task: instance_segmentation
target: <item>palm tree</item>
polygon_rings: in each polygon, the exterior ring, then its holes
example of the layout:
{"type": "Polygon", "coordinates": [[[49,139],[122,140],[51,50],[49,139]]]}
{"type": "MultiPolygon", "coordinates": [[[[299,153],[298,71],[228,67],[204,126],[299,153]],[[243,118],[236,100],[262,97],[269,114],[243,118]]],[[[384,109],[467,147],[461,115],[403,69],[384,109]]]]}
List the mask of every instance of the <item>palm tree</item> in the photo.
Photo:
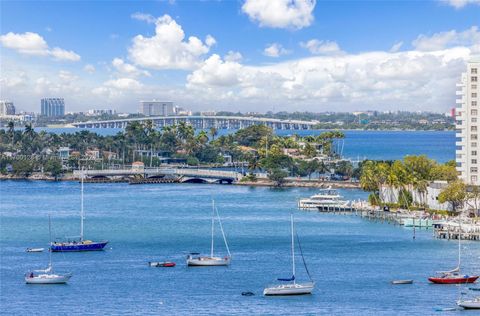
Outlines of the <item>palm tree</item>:
{"type": "Polygon", "coordinates": [[[211,127],[209,133],[210,131],[210,134],[212,138],[212,140],[215,140],[215,138],[218,134],[218,132],[216,128],[215,127],[211,127]]]}
{"type": "Polygon", "coordinates": [[[15,126],[13,121],[9,121],[7,126],[8,128],[8,133],[11,139],[11,144],[13,150],[14,142],[15,130],[15,126]]]}

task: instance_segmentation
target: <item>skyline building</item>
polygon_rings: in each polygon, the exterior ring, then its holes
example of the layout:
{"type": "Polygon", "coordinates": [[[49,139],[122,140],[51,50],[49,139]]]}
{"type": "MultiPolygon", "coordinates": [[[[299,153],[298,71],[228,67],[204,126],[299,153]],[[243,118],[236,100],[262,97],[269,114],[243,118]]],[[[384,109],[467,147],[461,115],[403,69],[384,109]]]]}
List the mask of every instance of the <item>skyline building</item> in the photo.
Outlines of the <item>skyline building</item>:
{"type": "Polygon", "coordinates": [[[57,117],[64,116],[65,114],[65,103],[63,98],[42,98],[41,101],[41,115],[47,117],[57,117]]]}
{"type": "Polygon", "coordinates": [[[480,61],[472,61],[467,64],[467,71],[461,75],[461,82],[457,84],[457,88],[456,95],[460,97],[456,101],[457,105],[456,114],[456,159],[457,169],[459,176],[465,183],[475,185],[480,185],[480,176],[479,172],[480,162],[480,141],[479,137],[480,131],[479,90],[480,61]]]}
{"type": "Polygon", "coordinates": [[[0,100],[0,116],[15,115],[15,107],[13,102],[6,100],[0,100]]]}
{"type": "Polygon", "coordinates": [[[151,101],[140,101],[140,113],[146,116],[171,116],[176,114],[174,104],[173,102],[165,102],[153,100],[151,101]]]}

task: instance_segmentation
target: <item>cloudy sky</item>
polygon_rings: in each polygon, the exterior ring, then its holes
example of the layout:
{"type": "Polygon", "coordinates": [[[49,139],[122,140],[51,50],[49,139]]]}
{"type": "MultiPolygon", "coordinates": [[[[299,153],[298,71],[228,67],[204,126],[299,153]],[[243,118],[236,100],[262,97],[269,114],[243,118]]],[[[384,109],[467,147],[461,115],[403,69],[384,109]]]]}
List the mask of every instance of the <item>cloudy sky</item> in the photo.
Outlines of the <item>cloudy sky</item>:
{"type": "Polygon", "coordinates": [[[0,2],[1,88],[0,98],[12,100],[19,109],[39,112],[41,97],[64,97],[68,112],[97,108],[113,108],[119,111],[137,112],[139,100],[153,99],[168,100],[192,110],[269,111],[347,111],[373,109],[382,110],[427,110],[443,112],[455,106],[455,86],[467,61],[480,55],[480,0],[383,1],[259,0],[215,1],[4,1],[0,2]]]}

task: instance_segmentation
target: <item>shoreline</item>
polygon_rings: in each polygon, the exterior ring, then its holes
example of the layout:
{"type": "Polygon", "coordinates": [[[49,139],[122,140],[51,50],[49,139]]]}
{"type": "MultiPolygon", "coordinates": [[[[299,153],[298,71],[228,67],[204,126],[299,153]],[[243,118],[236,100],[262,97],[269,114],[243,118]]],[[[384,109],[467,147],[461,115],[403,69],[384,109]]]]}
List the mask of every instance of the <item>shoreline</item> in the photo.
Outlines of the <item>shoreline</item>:
{"type": "MultiPolygon", "coordinates": [[[[360,185],[359,182],[326,181],[304,180],[288,180],[280,186],[277,185],[272,181],[265,179],[259,179],[256,181],[240,181],[234,182],[230,185],[249,186],[287,188],[323,188],[330,187],[336,189],[340,188],[345,189],[360,189],[360,185]]],[[[35,173],[28,177],[9,175],[0,175],[0,181],[5,181],[9,180],[16,181],[49,181],[53,182],[70,181],[79,181],[80,179],[72,175],[74,174],[68,174],[57,178],[43,174],[35,173]]],[[[128,183],[128,180],[119,181],[114,179],[109,179],[98,183],[116,183],[123,182],[128,183]]],[[[89,181],[85,181],[85,183],[89,183],[89,181]]],[[[149,182],[144,184],[150,184],[149,182]]]]}

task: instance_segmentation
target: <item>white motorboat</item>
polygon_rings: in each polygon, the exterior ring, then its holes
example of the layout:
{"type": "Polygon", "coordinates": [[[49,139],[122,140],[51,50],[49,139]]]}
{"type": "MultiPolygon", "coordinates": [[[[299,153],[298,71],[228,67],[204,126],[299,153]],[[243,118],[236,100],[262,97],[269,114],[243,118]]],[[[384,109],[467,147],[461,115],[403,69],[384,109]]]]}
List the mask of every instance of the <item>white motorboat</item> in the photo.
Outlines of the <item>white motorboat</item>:
{"type": "Polygon", "coordinates": [[[36,252],[43,252],[44,250],[44,248],[28,248],[27,247],[26,252],[33,252],[31,253],[36,252]]]}
{"type": "Polygon", "coordinates": [[[480,309],[480,297],[478,297],[472,300],[461,300],[457,301],[457,305],[464,308],[465,309],[480,309]]]}
{"type": "MultiPolygon", "coordinates": [[[[49,251],[49,266],[45,269],[39,270],[35,270],[28,272],[25,276],[25,282],[28,284],[62,284],[66,283],[71,278],[72,274],[69,273],[65,274],[56,274],[53,272],[52,257],[52,251],[49,251]]],[[[51,241],[51,221],[49,215],[49,227],[50,243],[51,241]]]]}
{"type": "Polygon", "coordinates": [[[330,187],[328,188],[319,190],[319,193],[312,196],[308,198],[300,199],[297,206],[301,209],[313,209],[323,211],[332,211],[339,210],[337,211],[350,210],[351,208],[351,202],[341,199],[343,198],[338,192],[338,191],[330,187]]]}
{"type": "Polygon", "coordinates": [[[412,284],[413,284],[413,280],[409,279],[404,279],[406,280],[393,280],[391,283],[394,285],[412,284]]]}
{"type": "Polygon", "coordinates": [[[292,265],[292,277],[284,279],[285,278],[279,278],[276,280],[283,282],[289,282],[289,283],[267,286],[262,293],[266,296],[294,295],[300,295],[311,294],[314,289],[314,283],[308,271],[299,240],[298,236],[297,234],[297,239],[299,246],[300,251],[305,268],[305,269],[310,280],[309,282],[299,283],[296,282],[295,254],[294,235],[294,227],[293,214],[291,214],[291,243],[292,265]]]}
{"type": "Polygon", "coordinates": [[[213,200],[212,201],[212,208],[211,233],[211,247],[210,256],[202,256],[198,253],[190,253],[187,258],[186,262],[188,266],[228,266],[231,261],[231,255],[223,228],[218,211],[213,200]],[[215,217],[217,218],[228,255],[223,257],[214,256],[214,237],[215,217]]]}

